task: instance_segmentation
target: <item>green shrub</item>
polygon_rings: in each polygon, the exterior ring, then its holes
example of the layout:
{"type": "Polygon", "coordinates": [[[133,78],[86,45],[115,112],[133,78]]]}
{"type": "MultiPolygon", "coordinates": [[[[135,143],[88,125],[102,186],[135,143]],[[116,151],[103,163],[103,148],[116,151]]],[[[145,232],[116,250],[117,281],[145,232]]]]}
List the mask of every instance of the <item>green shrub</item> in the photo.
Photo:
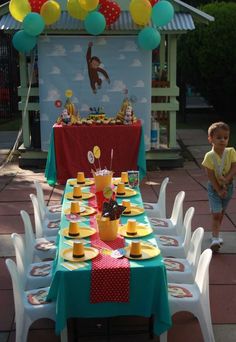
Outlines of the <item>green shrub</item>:
{"type": "Polygon", "coordinates": [[[180,39],[178,49],[179,56],[178,61],[179,68],[181,68],[182,78],[186,82],[195,86],[199,91],[214,107],[217,112],[221,115],[225,115],[229,118],[233,117],[235,110],[236,80],[236,3],[230,2],[228,3],[223,2],[219,3],[212,3],[201,6],[201,10],[213,16],[216,20],[208,25],[200,24],[196,24],[196,30],[187,34],[180,39]]]}

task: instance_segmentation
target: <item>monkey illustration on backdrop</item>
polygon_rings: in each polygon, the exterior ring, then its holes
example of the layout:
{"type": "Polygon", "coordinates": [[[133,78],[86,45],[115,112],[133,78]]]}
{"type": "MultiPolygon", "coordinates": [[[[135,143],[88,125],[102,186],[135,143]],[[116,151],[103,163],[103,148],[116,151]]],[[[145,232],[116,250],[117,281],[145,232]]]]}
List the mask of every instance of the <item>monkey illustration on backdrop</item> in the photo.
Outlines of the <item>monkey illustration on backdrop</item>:
{"type": "Polygon", "coordinates": [[[103,74],[106,79],[108,83],[110,83],[110,79],[106,71],[100,67],[101,61],[97,56],[92,56],[92,49],[93,43],[89,41],[86,58],[87,59],[88,73],[91,87],[94,93],[97,93],[97,89],[100,89],[102,84],[102,80],[99,76],[99,73],[103,74]]]}

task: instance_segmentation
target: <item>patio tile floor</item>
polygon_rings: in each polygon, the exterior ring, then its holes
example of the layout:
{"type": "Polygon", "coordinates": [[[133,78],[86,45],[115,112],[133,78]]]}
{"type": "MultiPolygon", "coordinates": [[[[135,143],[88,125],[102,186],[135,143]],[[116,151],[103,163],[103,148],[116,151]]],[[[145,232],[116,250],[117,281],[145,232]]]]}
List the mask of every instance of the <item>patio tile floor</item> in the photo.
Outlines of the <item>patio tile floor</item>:
{"type": "MultiPolygon", "coordinates": [[[[23,233],[23,226],[19,212],[23,209],[30,213],[33,220],[33,210],[29,194],[35,191],[33,184],[34,179],[38,179],[43,186],[46,200],[51,204],[59,203],[63,192],[63,186],[50,187],[46,184],[43,171],[25,170],[19,168],[16,164],[10,163],[0,177],[0,342],[11,342],[15,341],[14,312],[14,306],[11,281],[5,265],[6,257],[14,257],[14,252],[10,237],[11,232],[23,233]]],[[[232,342],[236,340],[236,272],[235,268],[236,256],[236,215],[235,211],[236,203],[236,191],[225,216],[222,234],[225,242],[218,254],[214,255],[210,267],[210,292],[212,319],[216,342],[232,342]]],[[[182,190],[187,191],[184,203],[184,212],[191,206],[196,207],[192,225],[194,231],[199,225],[205,229],[204,239],[202,249],[209,247],[210,229],[210,219],[206,189],[206,176],[204,171],[193,162],[186,162],[183,168],[149,172],[141,185],[141,190],[144,201],[155,202],[158,196],[161,181],[167,176],[171,179],[167,187],[167,215],[170,215],[176,194],[182,190]]],[[[149,341],[148,322],[146,318],[124,318],[113,318],[110,322],[110,337],[107,339],[107,320],[94,319],[78,320],[77,325],[78,340],[74,336],[70,335],[70,341],[88,342],[99,341],[125,341],[149,341]]],[[[196,319],[190,313],[177,313],[173,318],[173,325],[168,335],[168,342],[181,342],[185,341],[198,342],[203,341],[199,325],[196,319]]],[[[28,342],[56,342],[60,340],[54,333],[54,322],[46,320],[40,320],[32,325],[28,338],[28,342]]],[[[159,341],[156,336],[153,341],[159,341]]]]}

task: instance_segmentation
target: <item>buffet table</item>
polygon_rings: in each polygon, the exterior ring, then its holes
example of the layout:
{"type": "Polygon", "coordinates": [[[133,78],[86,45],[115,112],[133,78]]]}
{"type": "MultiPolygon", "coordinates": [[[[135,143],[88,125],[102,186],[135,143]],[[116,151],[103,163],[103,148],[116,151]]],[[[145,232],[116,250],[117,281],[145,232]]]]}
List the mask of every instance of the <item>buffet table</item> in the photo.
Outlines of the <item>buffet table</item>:
{"type": "MultiPolygon", "coordinates": [[[[124,257],[120,259],[128,263],[129,277],[128,291],[120,273],[120,269],[115,267],[109,268],[110,279],[106,281],[106,274],[100,273],[102,268],[106,268],[104,261],[101,268],[96,269],[95,275],[100,282],[100,289],[107,286],[114,287],[119,286],[121,291],[121,297],[127,292],[127,299],[114,297],[102,300],[99,296],[99,284],[95,283],[92,289],[92,283],[94,275],[92,261],[88,260],[76,269],[70,270],[65,267],[65,261],[62,256],[63,250],[69,247],[68,244],[69,239],[61,234],[58,235],[58,252],[54,264],[53,276],[48,297],[51,300],[56,301],[56,333],[60,334],[67,325],[67,319],[74,317],[86,318],[91,317],[138,316],[149,317],[154,316],[154,334],[160,335],[171,327],[171,318],[169,310],[167,285],[166,270],[161,255],[145,260],[130,260],[124,257]],[[94,302],[94,298],[91,299],[91,290],[95,290],[96,297],[98,300],[94,302]],[[114,285],[114,278],[119,280],[114,285]]],[[[63,204],[61,224],[61,233],[68,225],[68,221],[64,213],[65,208],[69,207],[69,202],[65,197],[67,193],[72,191],[72,187],[67,182],[63,204]]],[[[82,217],[81,225],[88,225],[96,229],[95,216],[91,215],[82,217]]],[[[142,199],[138,188],[137,194],[129,199],[135,204],[142,208],[142,199]]],[[[116,240],[111,242],[102,242],[106,248],[112,248],[113,244],[118,239],[122,238],[126,245],[132,239],[119,236],[116,240]]],[[[149,224],[148,219],[144,212],[143,214],[133,217],[140,223],[149,224]]],[[[153,233],[140,239],[149,243],[156,244],[153,233]]],[[[97,232],[91,237],[86,238],[90,246],[94,241],[98,244],[99,236],[97,232]]],[[[86,205],[96,208],[96,201],[94,199],[85,201],[86,205]]],[[[130,217],[121,215],[121,223],[125,224],[130,217]]],[[[83,191],[89,191],[94,192],[94,186],[85,187],[83,191]]],[[[94,260],[101,257],[102,249],[99,249],[99,255],[94,260]]],[[[117,202],[121,204],[123,198],[117,198],[117,202]]]]}
{"type": "MultiPolygon", "coordinates": [[[[114,176],[120,176],[121,171],[128,170],[140,170],[140,179],[142,179],[146,173],[146,164],[144,139],[142,125],[139,119],[137,122],[131,125],[94,125],[62,126],[56,124],[53,126],[47,160],[45,175],[49,184],[52,185],[56,183],[61,184],[65,184],[67,179],[75,177],[78,171],[84,171],[87,177],[91,177],[91,168],[95,168],[88,162],[87,155],[88,150],[93,151],[93,147],[97,145],[101,150],[101,156],[99,161],[102,168],[110,168],[111,150],[113,148],[114,156],[112,165],[112,169],[115,173],[114,176]]],[[[99,167],[97,160],[95,162],[96,167],[99,167]]]]}

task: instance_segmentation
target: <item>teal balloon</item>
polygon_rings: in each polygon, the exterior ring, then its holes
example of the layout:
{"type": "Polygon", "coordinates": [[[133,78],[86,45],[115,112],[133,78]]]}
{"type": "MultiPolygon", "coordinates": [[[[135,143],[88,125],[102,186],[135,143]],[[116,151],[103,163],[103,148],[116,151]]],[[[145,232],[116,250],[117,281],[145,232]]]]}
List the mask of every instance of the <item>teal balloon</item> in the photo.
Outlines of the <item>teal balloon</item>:
{"type": "Polygon", "coordinates": [[[160,33],[154,28],[150,27],[146,27],[140,31],[138,35],[138,43],[140,48],[146,50],[152,50],[158,47],[160,43],[161,39],[160,33]]]}
{"type": "Polygon", "coordinates": [[[155,4],[152,9],[152,20],[154,24],[158,26],[162,26],[166,25],[173,19],[174,15],[174,9],[172,5],[169,1],[162,0],[155,4]]]}
{"type": "Polygon", "coordinates": [[[93,35],[97,35],[101,34],[104,30],[106,26],[106,22],[105,18],[103,14],[99,12],[93,11],[94,12],[90,12],[86,17],[84,21],[85,28],[88,33],[93,35]]]}
{"type": "Polygon", "coordinates": [[[14,48],[20,52],[26,53],[33,49],[35,46],[37,42],[37,38],[29,35],[22,30],[20,30],[14,34],[12,41],[14,48]]]}
{"type": "Polygon", "coordinates": [[[30,12],[32,13],[27,14],[24,19],[23,22],[23,28],[26,34],[33,36],[37,36],[41,34],[43,32],[45,25],[45,23],[43,17],[39,14],[34,12],[30,12]]]}

